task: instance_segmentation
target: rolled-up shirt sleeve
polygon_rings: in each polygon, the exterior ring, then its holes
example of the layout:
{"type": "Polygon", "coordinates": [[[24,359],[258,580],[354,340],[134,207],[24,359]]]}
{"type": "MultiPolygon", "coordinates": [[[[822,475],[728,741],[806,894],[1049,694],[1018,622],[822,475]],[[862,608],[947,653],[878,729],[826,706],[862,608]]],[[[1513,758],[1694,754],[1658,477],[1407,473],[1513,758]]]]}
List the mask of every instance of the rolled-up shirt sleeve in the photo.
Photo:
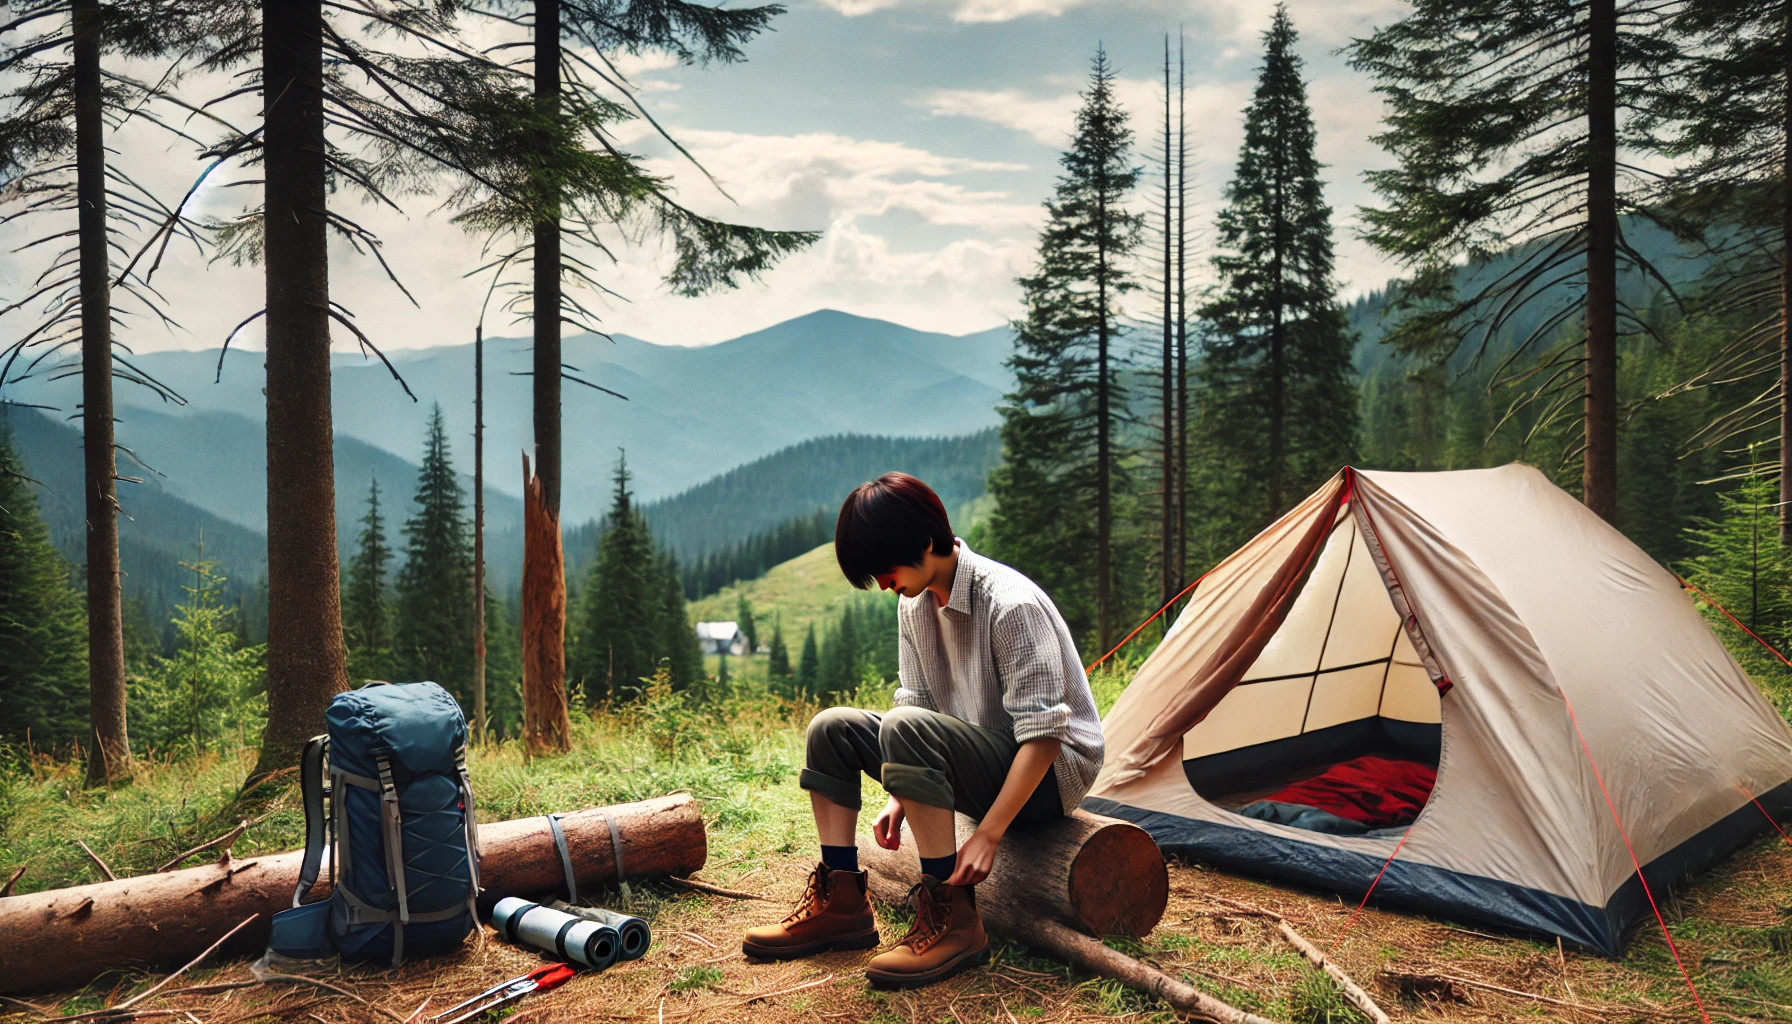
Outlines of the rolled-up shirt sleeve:
{"type": "Polygon", "coordinates": [[[1045,610],[1035,604],[1018,604],[1000,611],[993,624],[991,636],[994,660],[1002,685],[1002,702],[1013,723],[1013,737],[1018,744],[1041,738],[1067,739],[1071,732],[1072,712],[1067,700],[1068,679],[1055,627],[1045,610]]]}

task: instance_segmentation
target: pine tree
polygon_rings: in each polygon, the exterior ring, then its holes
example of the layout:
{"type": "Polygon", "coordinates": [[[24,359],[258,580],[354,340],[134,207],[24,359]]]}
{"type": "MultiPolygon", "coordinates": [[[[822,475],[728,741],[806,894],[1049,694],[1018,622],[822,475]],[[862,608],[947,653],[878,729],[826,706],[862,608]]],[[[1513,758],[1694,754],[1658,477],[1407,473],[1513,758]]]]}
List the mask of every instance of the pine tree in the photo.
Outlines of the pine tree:
{"type": "Polygon", "coordinates": [[[160,220],[154,234],[202,241],[178,203],[154,195],[114,163],[119,149],[106,136],[131,120],[186,136],[171,124],[181,118],[171,87],[180,63],[158,67],[158,58],[195,49],[205,26],[196,4],[102,3],[98,0],[21,0],[8,4],[4,31],[10,38],[0,55],[0,78],[10,86],[0,98],[0,178],[6,181],[4,220],[16,231],[22,217],[51,218],[49,234],[14,246],[14,253],[40,252],[49,258],[40,275],[14,272],[30,285],[0,315],[44,303],[37,326],[10,332],[17,340],[0,347],[0,386],[8,373],[41,363],[55,378],[76,373],[81,379],[84,532],[89,684],[88,785],[106,784],[128,774],[129,741],[118,519],[120,508],[115,436],[114,376],[145,386],[167,400],[173,392],[114,353],[113,326],[127,304],[163,320],[162,299],[148,284],[154,266],[129,256],[138,244],[129,234],[160,220]],[[149,72],[141,83],[118,67],[102,68],[103,60],[149,72]],[[60,365],[51,357],[74,348],[79,358],[60,365]],[[18,357],[31,347],[44,351],[20,363],[18,357]]]}
{"type": "MultiPolygon", "coordinates": [[[[1686,54],[1683,71],[1646,106],[1656,146],[1678,164],[1655,208],[1684,241],[1700,247],[1714,262],[1703,283],[1702,306],[1720,316],[1743,311],[1750,321],[1713,363],[1694,370],[1703,379],[1749,380],[1753,383],[1739,409],[1752,424],[1777,403],[1779,504],[1777,519],[1782,543],[1792,544],[1792,258],[1792,195],[1786,184],[1792,177],[1792,19],[1783,0],[1686,0],[1678,10],[1672,25],[1686,54]]],[[[1734,439],[1713,437],[1713,444],[1734,439]]]]}
{"type": "Polygon", "coordinates": [[[588,700],[623,699],[639,691],[642,681],[663,667],[672,684],[682,687],[700,683],[704,677],[703,663],[694,628],[687,613],[680,570],[673,556],[656,550],[649,524],[633,501],[625,457],[617,463],[614,497],[584,589],[581,620],[569,661],[571,677],[582,681],[588,700]]]}
{"type": "Polygon", "coordinates": [[[768,653],[768,679],[776,688],[790,683],[792,673],[788,651],[781,631],[781,618],[774,620],[774,626],[768,653]]]}
{"type": "Polygon", "coordinates": [[[1747,478],[1732,491],[1721,495],[1721,513],[1714,519],[1697,519],[1686,533],[1695,555],[1684,562],[1687,577],[1734,614],[1750,628],[1783,650],[1792,637],[1792,551],[1779,542],[1777,516],[1777,483],[1758,474],[1747,478]]]}
{"type": "Polygon", "coordinates": [[[393,675],[393,614],[387,581],[393,555],[386,538],[384,520],[380,512],[378,483],[376,479],[371,482],[366,516],[362,520],[363,527],[357,551],[349,564],[343,599],[344,640],[348,650],[350,677],[361,680],[388,679],[393,675]]]}
{"type": "Polygon", "coordinates": [[[1060,159],[1064,170],[1046,207],[1049,221],[1041,233],[1036,271],[1020,280],[1026,314],[1014,324],[1017,348],[1007,364],[1016,372],[1016,386],[1001,406],[1004,465],[991,475],[990,488],[999,503],[988,532],[993,555],[1024,571],[1049,591],[1078,634],[1093,628],[1104,649],[1117,624],[1113,533],[1115,492],[1123,483],[1115,427],[1126,398],[1116,378],[1121,328],[1118,299],[1136,286],[1125,267],[1141,233],[1142,219],[1124,206],[1141,172],[1129,163],[1132,134],[1113,92],[1114,72],[1101,49],[1097,49],[1071,147],[1060,159]]]}
{"type": "Polygon", "coordinates": [[[818,696],[822,691],[821,672],[815,627],[812,621],[808,627],[800,657],[796,677],[797,688],[801,694],[810,697],[818,696]]]}
{"type": "Polygon", "coordinates": [[[758,639],[757,626],[751,605],[745,594],[741,593],[738,598],[737,605],[737,614],[738,626],[745,637],[747,642],[747,651],[750,655],[758,650],[758,639]]]}
{"type": "MultiPolygon", "coordinates": [[[[603,232],[619,227],[624,238],[654,233],[669,242],[676,256],[665,282],[682,294],[694,295],[735,286],[815,241],[815,233],[774,231],[709,219],[674,199],[668,178],[648,171],[640,158],[626,151],[615,126],[646,110],[621,76],[607,74],[580,53],[593,51],[606,67],[615,53],[662,52],[685,64],[731,63],[743,59],[742,46],[765,29],[782,8],[709,6],[677,0],[628,0],[620,4],[591,4],[569,0],[517,0],[473,9],[508,26],[527,25],[531,38],[529,93],[512,87],[468,97],[462,108],[485,133],[468,150],[461,222],[479,234],[504,237],[509,251],[494,262],[500,276],[514,259],[531,264],[527,300],[533,327],[533,428],[536,479],[529,481],[525,497],[550,528],[526,533],[523,639],[533,695],[562,693],[563,679],[534,678],[559,660],[542,654],[565,643],[564,583],[559,516],[562,485],[562,379],[616,393],[566,372],[560,337],[564,323],[595,330],[596,315],[566,287],[609,291],[592,276],[595,261],[567,251],[580,248],[610,258],[614,241],[603,232]]],[[[649,116],[654,131],[681,153],[689,155],[649,116]]]]}
{"type": "Polygon", "coordinates": [[[66,748],[87,739],[87,624],[78,593],[70,588],[70,569],[51,544],[22,464],[11,445],[11,429],[0,409],[0,740],[48,749],[66,748]]]}
{"type": "Polygon", "coordinates": [[[1647,175],[1620,154],[1620,109],[1643,107],[1650,82],[1679,55],[1663,29],[1671,6],[1648,0],[1416,0],[1411,14],[1350,47],[1352,66],[1372,74],[1391,111],[1378,142],[1391,151],[1400,166],[1367,174],[1386,207],[1363,210],[1369,242],[1413,268],[1414,279],[1402,289],[1406,312],[1385,340],[1444,360],[1468,338],[1482,354],[1505,356],[1544,346],[1579,313],[1585,329],[1502,383],[1530,382],[1527,394],[1548,419],[1579,406],[1584,414],[1565,444],[1564,461],[1580,460],[1584,503],[1609,521],[1617,517],[1617,346],[1621,328],[1617,283],[1620,265],[1650,272],[1646,260],[1620,238],[1619,210],[1644,204],[1647,175]],[[1461,265],[1524,242],[1519,264],[1505,272],[1477,274],[1461,265]],[[1522,339],[1503,333],[1519,316],[1536,316],[1542,323],[1522,339]],[[1561,302],[1564,287],[1577,291],[1572,302],[1561,302]]]}
{"type": "Polygon", "coordinates": [[[260,692],[264,673],[265,645],[244,643],[231,621],[239,617],[220,601],[226,578],[219,574],[216,562],[205,559],[202,536],[196,560],[180,564],[194,574],[173,623],[178,639],[173,655],[154,658],[141,674],[131,680],[132,733],[143,748],[155,752],[196,752],[215,748],[234,733],[238,742],[262,728],[265,704],[260,692]]]}
{"type": "Polygon", "coordinates": [[[654,653],[656,661],[664,661],[666,670],[675,686],[688,686],[703,679],[704,666],[701,648],[685,602],[679,566],[675,556],[663,552],[656,561],[657,583],[661,597],[655,634],[657,639],[654,653]]]}
{"type": "Polygon", "coordinates": [[[614,498],[585,589],[585,622],[577,639],[578,649],[572,661],[572,677],[582,679],[587,700],[616,699],[627,695],[655,670],[653,629],[659,604],[651,536],[634,507],[625,457],[619,459],[614,476],[614,498]]]}
{"type": "Polygon", "coordinates": [[[520,735],[522,725],[521,668],[519,639],[514,601],[500,601],[488,588],[486,595],[487,679],[488,687],[487,710],[488,730],[496,737],[515,737],[520,735]]]}
{"type": "Polygon", "coordinates": [[[1264,34],[1265,54],[1254,96],[1245,113],[1245,138],[1217,225],[1220,253],[1213,258],[1221,288],[1202,311],[1210,332],[1198,372],[1202,462],[1209,478],[1209,509],[1238,509],[1233,540],[1241,541],[1347,462],[1354,446],[1357,398],[1351,378],[1351,339],[1335,297],[1331,227],[1315,152],[1315,132],[1295,45],[1298,37],[1284,7],[1278,7],[1271,28],[1264,34]]]}
{"type": "Polygon", "coordinates": [[[453,469],[440,406],[433,408],[415,496],[417,513],[405,523],[406,555],[397,586],[394,662],[397,673],[411,680],[432,680],[443,686],[466,708],[470,708],[473,657],[471,544],[463,491],[453,469]]]}

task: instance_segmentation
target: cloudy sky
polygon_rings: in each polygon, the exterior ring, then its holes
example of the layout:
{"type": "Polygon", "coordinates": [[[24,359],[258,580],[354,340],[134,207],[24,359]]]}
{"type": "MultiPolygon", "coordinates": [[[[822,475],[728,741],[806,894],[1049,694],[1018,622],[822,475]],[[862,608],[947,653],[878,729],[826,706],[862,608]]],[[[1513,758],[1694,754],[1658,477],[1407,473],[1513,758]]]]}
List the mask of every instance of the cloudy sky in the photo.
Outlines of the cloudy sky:
{"type": "MultiPolygon", "coordinates": [[[[712,344],[825,306],[953,334],[990,328],[1018,312],[1017,274],[1025,270],[1096,45],[1110,54],[1144,151],[1162,117],[1162,50],[1166,31],[1187,39],[1189,133],[1197,180],[1194,222],[1208,223],[1232,166],[1273,3],[1259,0],[789,0],[789,9],[738,65],[694,69],[646,58],[630,66],[640,98],[726,189],[732,201],[643,133],[634,145],[679,184],[681,198],[702,211],[749,223],[824,232],[818,245],[739,291],[694,300],[669,295],[659,282],[664,255],[651,246],[620,250],[605,282],[628,300],[601,303],[605,327],[664,344],[712,344]]],[[[409,304],[369,259],[344,248],[333,257],[332,291],[376,340],[393,350],[468,341],[483,289],[462,276],[481,262],[480,248],[425,198],[404,214],[356,209],[384,239],[387,257],[422,305],[409,304]]],[[[1360,173],[1387,160],[1368,138],[1377,128],[1381,106],[1363,78],[1346,68],[1337,48],[1400,14],[1399,0],[1288,0],[1304,56],[1338,239],[1340,282],[1347,296],[1380,285],[1393,269],[1354,237],[1357,206],[1370,198],[1360,173]]],[[[180,330],[132,324],[121,336],[139,350],[215,347],[231,326],[260,307],[259,274],[178,253],[157,278],[180,330]]],[[[125,142],[125,157],[161,163],[155,178],[171,183],[192,178],[184,153],[125,142]]],[[[0,289],[15,290],[31,269],[16,258],[0,262],[0,289]]],[[[204,208],[225,212],[241,201],[241,190],[215,189],[200,198],[204,208]]],[[[497,316],[488,321],[488,335],[525,333],[497,316]]],[[[260,340],[252,328],[240,340],[254,348],[260,340]]]]}

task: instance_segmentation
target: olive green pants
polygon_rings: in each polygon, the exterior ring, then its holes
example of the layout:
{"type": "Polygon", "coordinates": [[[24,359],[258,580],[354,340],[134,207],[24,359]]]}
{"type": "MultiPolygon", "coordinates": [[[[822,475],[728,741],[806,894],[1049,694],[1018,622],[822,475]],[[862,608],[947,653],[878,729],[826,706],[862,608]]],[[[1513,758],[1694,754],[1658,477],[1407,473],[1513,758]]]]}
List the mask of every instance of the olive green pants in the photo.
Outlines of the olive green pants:
{"type": "MultiPolygon", "coordinates": [[[[800,776],[800,786],[854,811],[861,807],[860,773],[876,778],[891,795],[931,806],[949,808],[980,820],[997,798],[1020,746],[1011,736],[920,707],[906,706],[880,713],[842,707],[829,708],[816,715],[807,729],[806,765],[800,776]]],[[[1062,816],[1063,810],[1054,771],[1048,771],[1014,820],[1022,823],[1062,816]]]]}

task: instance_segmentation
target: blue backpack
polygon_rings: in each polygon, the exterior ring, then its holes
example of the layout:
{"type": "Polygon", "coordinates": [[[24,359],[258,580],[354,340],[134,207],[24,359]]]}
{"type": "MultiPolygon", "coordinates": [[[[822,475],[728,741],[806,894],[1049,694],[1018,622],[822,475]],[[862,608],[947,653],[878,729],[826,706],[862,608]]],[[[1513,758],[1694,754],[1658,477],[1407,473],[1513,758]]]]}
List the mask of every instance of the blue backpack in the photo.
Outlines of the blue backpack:
{"type": "Polygon", "coordinates": [[[308,741],[300,765],[306,821],[306,847],[292,908],[273,919],[270,949],[286,956],[317,958],[338,954],[349,961],[387,958],[396,966],[409,954],[439,953],[455,948],[475,926],[479,851],[473,795],[466,769],[467,726],[457,701],[435,682],[377,683],[337,695],[327,709],[328,734],[308,741]],[[303,903],[318,877],[327,844],[334,890],[327,901],[303,903]]]}

